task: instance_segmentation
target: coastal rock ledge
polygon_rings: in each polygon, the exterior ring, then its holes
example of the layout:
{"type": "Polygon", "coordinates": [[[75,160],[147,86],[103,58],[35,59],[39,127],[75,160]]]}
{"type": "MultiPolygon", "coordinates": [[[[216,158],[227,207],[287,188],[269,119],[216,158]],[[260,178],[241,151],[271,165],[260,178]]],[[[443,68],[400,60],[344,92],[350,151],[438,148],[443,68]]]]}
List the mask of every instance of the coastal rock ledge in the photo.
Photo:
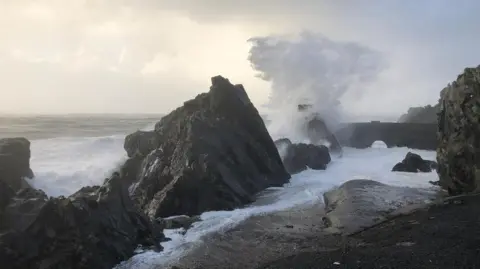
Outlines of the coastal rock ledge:
{"type": "Polygon", "coordinates": [[[230,210],[254,201],[255,194],[269,187],[281,186],[289,181],[290,176],[285,169],[276,147],[266,128],[264,123],[257,110],[251,102],[242,85],[233,85],[226,79],[220,76],[211,78],[212,85],[208,93],[202,93],[161,119],[155,126],[153,131],[138,131],[126,137],[124,147],[130,157],[123,166],[121,173],[123,180],[131,184],[130,195],[151,219],[180,215],[194,216],[211,210],[230,210]]]}

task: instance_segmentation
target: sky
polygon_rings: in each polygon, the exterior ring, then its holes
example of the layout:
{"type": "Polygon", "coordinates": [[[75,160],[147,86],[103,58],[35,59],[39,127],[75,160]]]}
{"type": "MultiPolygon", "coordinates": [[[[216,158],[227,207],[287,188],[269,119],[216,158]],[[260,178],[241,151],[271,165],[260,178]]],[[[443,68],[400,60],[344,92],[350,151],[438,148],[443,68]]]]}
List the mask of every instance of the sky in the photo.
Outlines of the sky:
{"type": "Polygon", "coordinates": [[[345,112],[358,117],[377,119],[397,117],[410,107],[436,103],[442,88],[466,68],[480,64],[479,0],[346,0],[342,1],[300,0],[95,0],[0,0],[0,113],[42,114],[91,113],[167,113],[201,92],[208,91],[211,76],[222,75],[234,82],[243,84],[253,102],[261,112],[269,111],[269,105],[281,99],[294,102],[285,92],[296,93],[296,99],[306,86],[323,96],[327,92],[336,92],[345,112]],[[260,45],[259,40],[269,40],[260,45]]]}

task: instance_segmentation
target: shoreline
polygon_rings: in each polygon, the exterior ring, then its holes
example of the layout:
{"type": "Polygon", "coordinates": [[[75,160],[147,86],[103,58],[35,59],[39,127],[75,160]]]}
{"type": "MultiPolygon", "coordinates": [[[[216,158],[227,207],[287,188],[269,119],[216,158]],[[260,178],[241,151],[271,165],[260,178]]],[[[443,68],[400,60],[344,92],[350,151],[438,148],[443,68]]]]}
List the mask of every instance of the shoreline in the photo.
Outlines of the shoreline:
{"type": "MultiPolygon", "coordinates": [[[[298,206],[289,209],[250,217],[230,230],[223,232],[216,232],[204,237],[201,243],[197,244],[180,258],[166,265],[152,266],[156,269],[169,268],[191,269],[214,268],[246,269],[251,268],[256,268],[273,261],[280,260],[291,255],[299,255],[306,252],[317,252],[334,251],[343,248],[349,235],[333,232],[327,226],[325,222],[325,205],[321,200],[315,203],[298,206]]],[[[409,214],[428,207],[438,201],[431,201],[431,203],[417,204],[402,207],[389,213],[387,220],[378,222],[367,228],[357,227],[353,223],[351,229],[356,230],[354,234],[378,225],[400,215],[409,214]]]]}

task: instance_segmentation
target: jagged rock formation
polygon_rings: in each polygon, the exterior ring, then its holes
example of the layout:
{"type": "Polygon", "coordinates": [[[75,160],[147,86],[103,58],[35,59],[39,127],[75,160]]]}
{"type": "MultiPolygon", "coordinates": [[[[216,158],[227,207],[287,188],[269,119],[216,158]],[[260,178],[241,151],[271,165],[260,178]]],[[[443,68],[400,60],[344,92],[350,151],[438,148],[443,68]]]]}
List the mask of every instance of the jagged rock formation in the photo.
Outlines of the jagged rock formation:
{"type": "Polygon", "coordinates": [[[287,171],[291,174],[295,174],[303,171],[309,168],[316,170],[326,170],[328,163],[330,163],[331,159],[328,148],[326,146],[320,145],[321,146],[316,145],[301,143],[295,144],[285,137],[281,139],[277,140],[276,139],[275,144],[282,156],[283,162],[287,171]]]}
{"type": "Polygon", "coordinates": [[[122,169],[124,180],[131,183],[131,195],[140,207],[152,218],[165,217],[177,215],[197,215],[205,211],[234,209],[254,200],[254,194],[272,186],[280,186],[288,182],[289,176],[284,167],[278,152],[258,112],[249,99],[242,85],[233,85],[225,78],[218,76],[212,78],[212,85],[209,92],[198,95],[195,99],[186,101],[182,107],[178,108],[163,118],[156,124],[154,132],[138,132],[128,136],[125,142],[125,148],[130,158],[122,169]]]}
{"type": "Polygon", "coordinates": [[[459,75],[455,81],[442,90],[440,102],[440,112],[438,118],[438,141],[437,156],[439,180],[439,184],[453,195],[474,192],[478,192],[480,184],[480,66],[473,68],[466,68],[463,73],[459,75]]]}
{"type": "MultiPolygon", "coordinates": [[[[146,215],[135,207],[128,193],[127,186],[116,173],[101,186],[85,187],[69,197],[49,198],[43,191],[34,189],[30,187],[23,188],[16,192],[6,181],[0,179],[0,260],[1,268],[10,269],[85,269],[89,268],[110,269],[118,263],[131,257],[139,244],[160,250],[159,242],[164,239],[159,226],[155,225],[146,215]]],[[[26,171],[30,152],[28,139],[13,140],[7,141],[15,141],[22,145],[21,149],[15,157],[9,156],[8,164],[17,164],[11,167],[15,173],[7,174],[16,176],[23,175],[20,171],[26,171]]],[[[4,163],[0,162],[0,166],[7,167],[4,163]]],[[[2,170],[2,177],[5,172],[10,170],[2,170]]]]}
{"type": "Polygon", "coordinates": [[[0,181],[7,183],[15,192],[24,187],[29,187],[28,183],[23,178],[33,178],[33,173],[30,167],[30,142],[24,138],[5,138],[0,140],[0,181]]]}
{"type": "Polygon", "coordinates": [[[392,169],[392,171],[405,172],[410,172],[414,173],[421,172],[431,172],[437,168],[437,163],[433,161],[429,160],[424,160],[420,155],[410,152],[408,152],[403,160],[395,165],[392,169]]]}
{"type": "Polygon", "coordinates": [[[437,115],[439,108],[439,103],[434,106],[429,105],[422,107],[412,107],[408,109],[407,113],[402,115],[398,120],[399,123],[436,123],[437,121],[437,115]]]}

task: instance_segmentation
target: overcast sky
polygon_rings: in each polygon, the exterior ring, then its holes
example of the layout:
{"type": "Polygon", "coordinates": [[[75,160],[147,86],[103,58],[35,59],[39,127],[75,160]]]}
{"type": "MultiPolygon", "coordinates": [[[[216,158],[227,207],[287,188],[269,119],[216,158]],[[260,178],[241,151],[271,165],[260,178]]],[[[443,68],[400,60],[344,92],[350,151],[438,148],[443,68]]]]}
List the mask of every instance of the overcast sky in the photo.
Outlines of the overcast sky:
{"type": "MultiPolygon", "coordinates": [[[[267,81],[254,76],[266,70],[253,70],[249,61],[250,39],[275,36],[290,36],[303,32],[321,35],[332,44],[347,42],[381,57],[378,61],[377,72],[361,85],[354,80],[349,82],[348,89],[357,92],[344,100],[343,104],[351,114],[376,117],[390,117],[406,111],[408,107],[436,102],[440,90],[467,66],[480,65],[480,15],[480,0],[346,0],[342,1],[300,0],[40,0],[0,0],[0,113],[164,113],[173,109],[189,98],[209,89],[210,77],[219,74],[228,77],[233,83],[242,83],[259,109],[263,111],[271,93],[272,79],[267,81]]],[[[309,57],[303,57],[298,66],[315,66],[309,57]]],[[[286,73],[291,66],[278,66],[274,69],[286,73]]]]}

